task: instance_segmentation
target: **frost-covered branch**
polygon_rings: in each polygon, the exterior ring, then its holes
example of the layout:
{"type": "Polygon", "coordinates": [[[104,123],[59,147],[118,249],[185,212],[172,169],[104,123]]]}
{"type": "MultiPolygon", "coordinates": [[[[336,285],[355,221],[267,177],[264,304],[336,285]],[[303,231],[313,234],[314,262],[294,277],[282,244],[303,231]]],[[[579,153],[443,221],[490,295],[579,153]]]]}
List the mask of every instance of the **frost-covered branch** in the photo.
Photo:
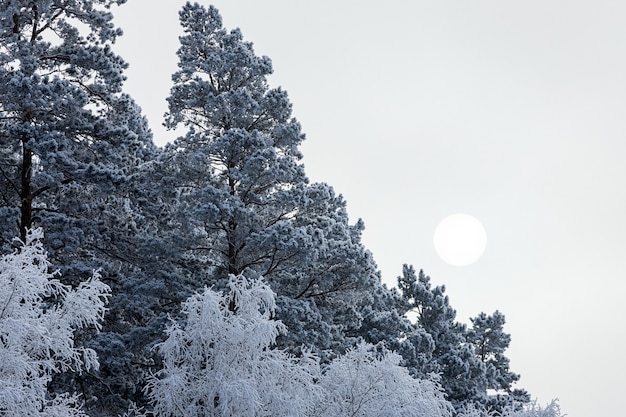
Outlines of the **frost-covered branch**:
{"type": "Polygon", "coordinates": [[[186,317],[185,325],[172,324],[168,330],[168,339],[157,347],[164,358],[164,369],[149,380],[147,391],[154,405],[155,415],[163,417],[178,416],[182,417],[229,416],[256,417],[271,416],[310,416],[312,403],[318,396],[318,387],[313,383],[319,376],[319,365],[314,357],[307,354],[298,359],[287,355],[284,351],[272,348],[278,334],[285,331],[283,324],[271,319],[275,309],[274,294],[261,279],[249,279],[242,275],[231,277],[226,295],[208,289],[191,297],[184,303],[183,310],[186,317]]]}
{"type": "Polygon", "coordinates": [[[77,330],[89,327],[100,329],[110,289],[100,281],[97,273],[73,291],[55,278],[56,273],[48,272],[50,265],[42,244],[43,234],[39,228],[28,232],[22,248],[0,258],[0,303],[2,310],[0,317],[0,404],[0,414],[38,416],[82,416],[76,396],[65,394],[50,397],[46,388],[54,373],[68,371],[80,371],[98,368],[98,361],[94,350],[74,345],[74,335],[77,330]]]}

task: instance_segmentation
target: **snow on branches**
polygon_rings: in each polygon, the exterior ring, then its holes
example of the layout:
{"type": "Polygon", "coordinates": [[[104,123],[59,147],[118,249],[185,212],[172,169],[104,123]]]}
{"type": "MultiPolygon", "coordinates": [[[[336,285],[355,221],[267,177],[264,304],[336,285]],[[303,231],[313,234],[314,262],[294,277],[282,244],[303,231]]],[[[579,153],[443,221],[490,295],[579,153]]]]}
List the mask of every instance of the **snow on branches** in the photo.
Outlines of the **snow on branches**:
{"type": "Polygon", "coordinates": [[[49,398],[47,387],[54,373],[70,371],[77,372],[98,368],[98,361],[95,353],[92,349],[76,346],[74,342],[74,335],[77,330],[89,327],[100,328],[110,290],[108,286],[100,281],[96,272],[88,281],[82,283],[75,289],[71,289],[53,277],[58,273],[49,272],[51,266],[42,245],[43,234],[40,228],[28,232],[25,243],[17,250],[0,258],[0,414],[28,416],[77,416],[84,415],[77,406],[77,397],[67,394],[49,398]]]}
{"type": "Polygon", "coordinates": [[[438,417],[451,417],[453,410],[435,376],[429,380],[414,379],[405,367],[400,366],[401,356],[382,347],[361,343],[344,355],[334,360],[328,367],[321,381],[325,394],[325,400],[319,405],[320,416],[329,417],[349,417],[353,416],[368,417],[417,417],[421,416],[438,417]]]}
{"type": "Polygon", "coordinates": [[[313,385],[319,369],[316,359],[309,354],[297,359],[278,349],[270,349],[279,333],[286,330],[280,321],[271,320],[275,309],[274,294],[263,281],[239,276],[230,276],[229,293],[221,294],[207,288],[202,293],[191,296],[182,307],[187,322],[184,326],[174,323],[168,328],[168,339],[157,347],[164,358],[164,368],[150,380],[147,388],[156,415],[193,417],[198,416],[306,416],[311,402],[317,395],[317,388],[313,385]]]}
{"type": "Polygon", "coordinates": [[[209,288],[189,298],[182,306],[186,324],[173,323],[168,330],[168,339],[157,347],[164,358],[164,368],[148,381],[147,392],[153,403],[155,415],[164,417],[237,416],[261,417],[266,416],[326,416],[341,417],[345,416],[376,417],[390,416],[413,417],[421,416],[448,417],[452,415],[452,407],[445,399],[437,380],[418,380],[411,377],[407,370],[399,365],[401,357],[381,347],[362,343],[332,362],[322,375],[318,358],[305,352],[302,357],[296,358],[279,349],[272,348],[279,333],[285,331],[283,324],[273,319],[275,295],[261,279],[249,279],[243,274],[236,277],[231,275],[227,294],[221,294],[209,288]]]}

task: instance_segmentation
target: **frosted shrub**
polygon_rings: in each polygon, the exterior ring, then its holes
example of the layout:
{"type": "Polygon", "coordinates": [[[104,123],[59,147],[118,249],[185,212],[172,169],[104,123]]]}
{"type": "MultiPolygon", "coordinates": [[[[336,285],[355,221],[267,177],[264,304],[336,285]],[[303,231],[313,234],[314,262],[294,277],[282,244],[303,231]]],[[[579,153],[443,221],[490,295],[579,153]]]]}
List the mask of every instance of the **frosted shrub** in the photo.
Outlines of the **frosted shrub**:
{"type": "Polygon", "coordinates": [[[326,395],[318,408],[319,416],[331,417],[452,417],[452,406],[445,400],[443,391],[436,380],[421,380],[413,378],[406,369],[399,365],[401,357],[394,353],[365,343],[361,343],[341,357],[334,360],[328,367],[320,382],[326,395]]]}
{"type": "Polygon", "coordinates": [[[286,331],[284,325],[272,319],[275,309],[275,295],[261,279],[248,279],[243,275],[230,277],[228,294],[221,294],[206,288],[203,293],[191,296],[182,306],[186,321],[184,325],[174,323],[168,328],[168,339],[157,347],[164,358],[164,368],[151,378],[147,387],[147,392],[154,406],[154,413],[158,416],[196,417],[223,416],[253,417],[272,416],[307,416],[311,408],[312,403],[318,396],[314,381],[319,375],[319,366],[315,357],[308,355],[295,359],[281,350],[271,348],[280,332],[286,331]]]}
{"type": "Polygon", "coordinates": [[[83,412],[78,408],[77,397],[68,394],[50,397],[46,388],[54,373],[69,371],[77,372],[98,368],[98,362],[94,350],[75,346],[74,334],[77,330],[88,327],[99,329],[105,310],[105,304],[109,294],[109,287],[98,280],[97,274],[74,290],[60,283],[49,270],[50,266],[41,242],[43,234],[40,228],[28,232],[25,244],[17,251],[0,257],[0,415],[25,416],[84,416],[83,412]]]}
{"type": "Polygon", "coordinates": [[[458,417],[564,417],[556,400],[554,400],[546,406],[541,406],[536,402],[525,404],[522,409],[517,409],[514,407],[506,409],[501,412],[496,412],[479,409],[473,406],[470,406],[459,412],[458,417]]]}

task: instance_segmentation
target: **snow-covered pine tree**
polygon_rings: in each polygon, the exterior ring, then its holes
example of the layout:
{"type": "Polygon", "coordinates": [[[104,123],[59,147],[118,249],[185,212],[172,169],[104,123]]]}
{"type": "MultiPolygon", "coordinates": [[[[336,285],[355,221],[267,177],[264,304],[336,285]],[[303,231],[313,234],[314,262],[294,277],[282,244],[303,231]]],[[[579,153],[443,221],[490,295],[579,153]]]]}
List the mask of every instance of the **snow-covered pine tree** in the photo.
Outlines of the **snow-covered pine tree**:
{"type": "Polygon", "coordinates": [[[80,400],[73,392],[50,395],[47,388],[54,374],[69,371],[79,372],[99,367],[96,353],[91,349],[78,346],[74,341],[76,331],[83,328],[100,328],[105,310],[105,304],[110,292],[109,287],[101,282],[96,274],[73,289],[63,284],[49,271],[51,267],[42,243],[43,235],[41,229],[27,231],[18,248],[0,258],[0,415],[41,417],[56,416],[86,416],[80,408],[80,400]]]}
{"type": "MultiPolygon", "coordinates": [[[[103,278],[114,290],[101,332],[95,335],[87,335],[86,342],[97,351],[101,359],[99,371],[72,376],[73,380],[55,378],[53,386],[80,385],[85,395],[86,406],[92,417],[117,415],[123,412],[131,401],[143,404],[142,390],[146,376],[158,366],[154,359],[155,353],[152,347],[164,338],[164,331],[167,313],[178,307],[180,297],[172,308],[167,308],[170,298],[176,296],[176,280],[168,280],[158,273],[160,267],[151,250],[159,242],[154,232],[157,228],[155,219],[145,215],[144,208],[147,192],[142,174],[144,156],[129,153],[126,168],[128,176],[113,189],[107,191],[97,184],[72,184],[46,197],[46,202],[53,201],[63,214],[70,217],[69,227],[52,229],[59,235],[72,238],[71,243],[77,246],[73,254],[66,251],[56,251],[56,259],[66,263],[61,271],[74,277],[82,277],[86,268],[96,263],[100,263],[103,278]]],[[[146,159],[156,150],[146,146],[146,159]]]]}
{"type": "Polygon", "coordinates": [[[411,374],[422,377],[426,377],[431,372],[437,369],[432,360],[432,356],[435,346],[433,338],[424,328],[413,322],[406,316],[406,303],[396,288],[387,289],[384,285],[372,289],[371,296],[368,303],[359,308],[363,318],[358,334],[365,341],[372,344],[383,343],[388,348],[402,356],[402,366],[406,367],[411,374]]]}
{"type": "Polygon", "coordinates": [[[491,410],[498,411],[517,406],[521,406],[531,400],[526,390],[514,388],[513,385],[519,380],[520,376],[512,372],[509,367],[510,360],[504,354],[509,345],[511,340],[510,334],[504,332],[505,317],[503,313],[496,311],[491,316],[481,312],[478,316],[470,319],[472,324],[467,333],[467,341],[473,345],[477,356],[485,365],[487,381],[487,389],[493,391],[487,398],[486,408],[491,410]]]}
{"type": "Polygon", "coordinates": [[[304,137],[297,122],[291,118],[291,106],[283,89],[268,89],[266,78],[273,71],[269,58],[256,56],[250,43],[244,42],[240,30],[228,32],[222,27],[221,17],[215,8],[187,3],[180,12],[180,20],[185,32],[178,53],[180,70],[174,74],[166,123],[169,127],[186,126],[189,132],[168,147],[173,187],[177,190],[181,213],[178,226],[192,234],[188,237],[207,244],[196,248],[196,256],[215,269],[214,277],[226,280],[229,274],[238,274],[247,268],[256,267],[270,273],[288,259],[305,256],[294,237],[291,220],[297,207],[296,198],[307,181],[300,161],[301,157],[298,147],[304,137]],[[270,242],[258,235],[266,230],[273,231],[274,239],[270,242]],[[269,254],[263,246],[269,246],[274,250],[269,254]],[[249,241],[257,236],[255,243],[249,241]]]}
{"type": "MultiPolygon", "coordinates": [[[[113,26],[110,7],[126,0],[18,0],[0,2],[0,119],[0,245],[8,249],[15,234],[24,239],[28,228],[41,225],[46,231],[45,246],[53,263],[61,269],[63,282],[75,286],[89,277],[93,268],[102,268],[102,278],[114,288],[111,309],[97,343],[99,352],[112,353],[103,360],[102,373],[83,385],[87,402],[115,391],[126,382],[108,379],[109,362],[125,357],[120,366],[127,366],[135,352],[119,340],[121,334],[129,334],[133,329],[133,320],[123,313],[136,292],[134,276],[146,277],[142,270],[147,262],[138,262],[137,249],[143,238],[142,229],[149,229],[138,214],[137,174],[139,167],[156,152],[147,125],[134,101],[122,92],[124,61],[112,51],[112,45],[121,32],[113,26]]],[[[120,373],[127,380],[132,372],[120,373]]],[[[138,387],[131,385],[130,391],[137,391],[138,387]]]]}
{"type": "Polygon", "coordinates": [[[471,346],[466,339],[466,326],[456,321],[456,311],[450,306],[448,297],[445,293],[445,286],[431,287],[430,278],[421,271],[417,274],[412,266],[403,265],[403,276],[398,277],[398,286],[405,301],[405,310],[416,315],[417,325],[424,329],[432,338],[434,345],[432,357],[425,370],[416,369],[418,377],[423,372],[438,372],[441,376],[441,383],[446,393],[448,398],[457,409],[468,403],[485,404],[487,384],[485,366],[474,353],[471,346]]]}
{"type": "Polygon", "coordinates": [[[298,347],[302,344],[316,349],[324,357],[322,350],[342,352],[363,336],[362,329],[364,316],[373,303],[375,294],[379,291],[384,291],[371,253],[365,249],[361,242],[361,234],[365,225],[359,220],[353,225],[349,224],[345,200],[328,185],[316,183],[306,187],[298,200],[292,221],[294,229],[300,236],[300,250],[307,254],[294,262],[286,262],[269,275],[272,286],[279,295],[279,315],[290,330],[286,339],[279,339],[282,346],[298,347]]]}
{"type": "Polygon", "coordinates": [[[122,71],[127,65],[111,51],[111,45],[120,33],[111,23],[112,16],[108,10],[111,4],[122,3],[126,0],[66,0],[32,1],[21,0],[0,2],[0,82],[3,86],[0,96],[0,140],[2,145],[1,178],[3,241],[5,247],[16,233],[23,239],[31,226],[44,223],[42,219],[46,214],[58,214],[56,208],[47,206],[43,201],[44,197],[69,184],[96,182],[110,187],[122,180],[123,173],[113,167],[123,149],[117,148],[133,135],[128,126],[120,122],[128,98],[121,95],[122,71]]]}
{"type": "Polygon", "coordinates": [[[171,128],[185,126],[189,131],[167,148],[162,160],[161,182],[171,197],[168,227],[180,231],[176,245],[183,250],[173,263],[191,266],[188,276],[196,280],[195,288],[209,283],[223,289],[229,275],[251,270],[264,276],[278,296],[278,317],[294,330],[288,337],[299,338],[286,342],[283,346],[299,347],[301,342],[319,349],[343,350],[346,330],[358,328],[361,315],[355,310],[359,297],[366,296],[365,287],[377,282],[374,263],[360,242],[361,222],[350,226],[343,199],[325,184],[309,184],[300,161],[302,156],[298,148],[304,138],[299,123],[291,117],[291,104],[281,88],[269,89],[266,78],[273,71],[269,58],[256,56],[251,44],[244,41],[239,30],[226,31],[216,8],[187,3],[179,14],[184,31],[179,52],[179,71],[174,74],[166,123],[171,128]]]}

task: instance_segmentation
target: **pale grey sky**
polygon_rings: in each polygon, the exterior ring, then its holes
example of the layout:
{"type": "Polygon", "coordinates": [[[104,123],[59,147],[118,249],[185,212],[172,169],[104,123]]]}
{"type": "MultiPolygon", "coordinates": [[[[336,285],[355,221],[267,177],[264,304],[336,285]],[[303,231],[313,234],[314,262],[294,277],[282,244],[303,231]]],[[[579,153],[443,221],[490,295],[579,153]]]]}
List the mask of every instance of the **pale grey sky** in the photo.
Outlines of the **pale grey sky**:
{"type": "MultiPolygon", "coordinates": [[[[506,330],[512,334],[511,368],[523,376],[519,385],[545,403],[558,396],[563,411],[571,417],[622,416],[621,398],[626,372],[625,341],[626,183],[626,2],[605,0],[587,1],[465,1],[356,1],[222,0],[201,3],[218,7],[228,28],[240,27],[246,39],[253,42],[257,53],[271,57],[275,71],[270,84],[286,88],[308,139],[302,148],[307,173],[312,180],[328,182],[346,197],[351,219],[363,218],[366,224],[364,243],[372,251],[386,282],[393,285],[405,262],[424,269],[435,285],[444,284],[460,320],[499,309],[507,316],[506,330]],[[477,217],[487,229],[488,247],[482,259],[470,267],[450,267],[438,258],[432,246],[432,232],[443,216],[462,211],[477,217]]],[[[113,10],[126,34],[116,48],[130,64],[126,89],[139,103],[150,120],[158,144],[174,139],[175,134],[160,129],[172,73],[175,69],[180,1],[129,0],[129,4],[113,10]]]]}

